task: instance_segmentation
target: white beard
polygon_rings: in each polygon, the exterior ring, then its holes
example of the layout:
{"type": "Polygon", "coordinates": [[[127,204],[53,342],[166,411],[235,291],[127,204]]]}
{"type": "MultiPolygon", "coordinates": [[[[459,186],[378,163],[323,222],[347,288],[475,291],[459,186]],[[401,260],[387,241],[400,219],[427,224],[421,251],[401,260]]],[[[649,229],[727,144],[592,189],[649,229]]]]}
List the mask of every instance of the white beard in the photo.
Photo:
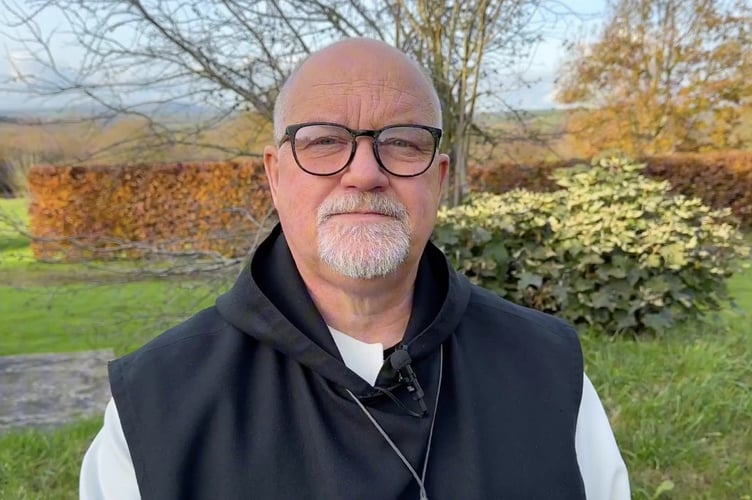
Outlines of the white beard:
{"type": "Polygon", "coordinates": [[[372,279],[382,277],[395,272],[408,258],[411,240],[407,210],[403,205],[384,196],[371,193],[360,193],[327,200],[318,210],[318,249],[319,259],[335,271],[353,279],[372,279]],[[386,215],[383,222],[351,223],[338,220],[335,214],[359,211],[365,210],[386,215]]]}

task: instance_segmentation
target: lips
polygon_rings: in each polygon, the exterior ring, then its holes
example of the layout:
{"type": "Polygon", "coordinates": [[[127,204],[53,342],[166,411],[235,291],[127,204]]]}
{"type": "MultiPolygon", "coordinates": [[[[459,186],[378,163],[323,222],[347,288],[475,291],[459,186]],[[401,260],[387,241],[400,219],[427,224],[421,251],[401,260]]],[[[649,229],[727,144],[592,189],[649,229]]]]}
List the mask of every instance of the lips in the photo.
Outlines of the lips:
{"type": "Polygon", "coordinates": [[[319,225],[335,215],[350,215],[354,214],[383,216],[395,219],[404,223],[407,219],[407,210],[400,203],[380,195],[376,195],[372,193],[360,193],[353,195],[347,195],[332,199],[326,201],[319,209],[317,218],[319,225]]]}
{"type": "Polygon", "coordinates": [[[357,211],[339,212],[335,215],[361,214],[364,215],[373,215],[392,216],[390,213],[366,210],[361,211],[359,210],[357,211]]]}
{"type": "Polygon", "coordinates": [[[395,218],[392,214],[382,212],[372,211],[349,211],[345,212],[337,212],[326,214],[321,220],[327,220],[334,216],[343,215],[371,215],[384,217],[395,218]]]}

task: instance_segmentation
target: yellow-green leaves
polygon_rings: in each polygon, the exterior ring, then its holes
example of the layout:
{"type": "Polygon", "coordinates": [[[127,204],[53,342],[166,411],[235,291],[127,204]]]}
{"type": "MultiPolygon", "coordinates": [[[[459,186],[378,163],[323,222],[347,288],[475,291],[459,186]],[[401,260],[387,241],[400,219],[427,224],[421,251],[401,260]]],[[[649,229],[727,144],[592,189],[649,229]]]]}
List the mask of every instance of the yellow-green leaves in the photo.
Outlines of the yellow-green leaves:
{"type": "Polygon", "coordinates": [[[592,164],[554,171],[553,179],[562,188],[549,194],[515,190],[499,195],[476,193],[464,205],[440,211],[434,241],[446,251],[453,263],[473,281],[517,302],[563,316],[576,324],[590,326],[610,334],[658,331],[680,320],[696,318],[708,310],[716,309],[726,297],[725,279],[749,259],[750,251],[735,228],[728,210],[712,210],[697,199],[669,194],[669,184],[641,176],[642,166],[620,156],[595,159],[592,164]]]}

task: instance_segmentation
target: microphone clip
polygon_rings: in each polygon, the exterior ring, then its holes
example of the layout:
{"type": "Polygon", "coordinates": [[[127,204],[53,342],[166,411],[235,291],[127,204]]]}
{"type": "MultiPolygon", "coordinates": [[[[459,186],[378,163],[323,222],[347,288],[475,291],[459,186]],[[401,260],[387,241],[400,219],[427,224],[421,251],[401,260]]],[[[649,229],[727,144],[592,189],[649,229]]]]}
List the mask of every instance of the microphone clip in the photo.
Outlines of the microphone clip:
{"type": "Polygon", "coordinates": [[[429,413],[424,398],[425,394],[411,365],[412,360],[407,351],[406,347],[403,346],[395,351],[390,358],[391,365],[398,375],[398,380],[402,383],[406,384],[406,388],[420,407],[421,412],[421,416],[425,416],[429,413]]]}

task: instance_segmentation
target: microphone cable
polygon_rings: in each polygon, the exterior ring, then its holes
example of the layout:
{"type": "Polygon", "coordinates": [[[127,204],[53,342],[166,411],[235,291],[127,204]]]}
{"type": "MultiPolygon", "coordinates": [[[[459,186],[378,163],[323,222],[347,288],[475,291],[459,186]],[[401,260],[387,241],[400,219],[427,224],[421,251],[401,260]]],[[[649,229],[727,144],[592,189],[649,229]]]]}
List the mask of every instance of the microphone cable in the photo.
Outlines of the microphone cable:
{"type": "MultiPolygon", "coordinates": [[[[422,474],[419,476],[413,467],[398,447],[363,404],[349,389],[344,389],[359,407],[410,472],[419,486],[420,493],[419,500],[428,500],[425,484],[425,480],[436,418],[443,376],[443,346],[440,346],[440,354],[439,377],[435,403],[430,428],[425,456],[423,464],[422,474]]],[[[408,361],[406,366],[410,366],[408,361]]],[[[413,369],[410,367],[410,373],[413,369]]]]}

